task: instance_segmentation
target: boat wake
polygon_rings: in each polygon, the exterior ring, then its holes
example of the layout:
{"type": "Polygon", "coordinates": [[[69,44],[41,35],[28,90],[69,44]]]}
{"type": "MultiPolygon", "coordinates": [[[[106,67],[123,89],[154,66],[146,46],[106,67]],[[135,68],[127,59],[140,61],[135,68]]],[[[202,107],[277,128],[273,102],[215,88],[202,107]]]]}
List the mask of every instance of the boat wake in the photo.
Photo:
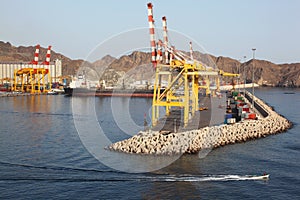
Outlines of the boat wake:
{"type": "Polygon", "coordinates": [[[137,177],[108,177],[104,178],[96,177],[97,178],[75,177],[20,177],[0,178],[0,182],[7,182],[14,181],[12,182],[23,181],[32,181],[36,182],[37,181],[42,182],[40,181],[53,182],[215,182],[238,181],[266,181],[270,178],[265,177],[269,175],[259,176],[253,176],[247,175],[243,176],[237,175],[220,175],[216,176],[212,176],[192,177],[193,176],[187,177],[169,177],[171,176],[163,177],[151,177],[147,176],[137,177]]]}
{"type": "Polygon", "coordinates": [[[111,170],[91,169],[81,168],[77,168],[57,166],[38,166],[25,164],[15,163],[0,161],[0,165],[14,167],[18,167],[25,168],[27,172],[19,176],[14,175],[0,178],[0,182],[3,181],[39,181],[78,182],[113,182],[115,181],[120,182],[124,181],[137,182],[199,182],[228,181],[245,181],[262,180],[267,181],[269,178],[269,174],[259,175],[198,175],[184,174],[180,175],[164,174],[133,174],[127,173],[111,170]],[[39,174],[38,176],[30,174],[28,174],[28,169],[32,169],[34,173],[37,170],[45,170],[46,176],[39,174]],[[76,177],[74,177],[73,171],[82,172],[81,174],[76,174],[76,177]],[[61,175],[60,171],[64,171],[64,175],[61,175]],[[96,175],[99,173],[101,176],[96,175]],[[89,174],[93,172],[93,175],[89,174]]]}
{"type": "Polygon", "coordinates": [[[269,175],[208,175],[198,176],[194,176],[188,175],[190,176],[175,176],[157,177],[153,178],[152,181],[156,181],[173,182],[200,182],[219,181],[241,181],[260,180],[267,180],[269,179],[269,175]]]}

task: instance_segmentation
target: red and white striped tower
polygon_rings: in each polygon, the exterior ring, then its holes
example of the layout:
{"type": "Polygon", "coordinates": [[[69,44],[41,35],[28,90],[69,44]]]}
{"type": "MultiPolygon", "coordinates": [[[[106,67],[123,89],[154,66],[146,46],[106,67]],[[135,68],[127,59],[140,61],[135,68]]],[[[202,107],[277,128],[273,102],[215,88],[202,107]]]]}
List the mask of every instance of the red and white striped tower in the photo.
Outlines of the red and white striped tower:
{"type": "Polygon", "coordinates": [[[31,61],[30,64],[37,65],[38,63],[39,52],[40,46],[38,43],[36,46],[36,49],[34,55],[34,60],[31,61]]]}
{"type": "Polygon", "coordinates": [[[193,58],[193,51],[192,46],[192,42],[188,43],[190,44],[190,56],[191,60],[195,60],[193,58]]]}
{"type": "Polygon", "coordinates": [[[161,63],[163,59],[162,56],[162,47],[163,43],[162,40],[158,40],[157,47],[157,58],[156,56],[157,60],[156,58],[157,63],[161,63]]]}
{"type": "Polygon", "coordinates": [[[46,60],[42,63],[45,65],[49,65],[50,63],[51,49],[52,46],[48,46],[46,57],[46,60]]]}
{"type": "Polygon", "coordinates": [[[156,47],[155,34],[154,25],[153,12],[152,7],[153,7],[151,3],[149,3],[147,4],[148,8],[148,15],[149,29],[150,37],[151,53],[151,60],[154,68],[156,68],[156,63],[157,65],[156,58],[156,47]]]}
{"type": "Polygon", "coordinates": [[[167,27],[166,17],[164,17],[166,16],[162,17],[163,27],[163,34],[164,44],[165,56],[165,60],[166,64],[169,64],[169,59],[168,44],[169,46],[168,42],[168,38],[167,27]]]}
{"type": "Polygon", "coordinates": [[[171,46],[170,55],[170,60],[169,61],[171,64],[172,60],[174,60],[175,56],[175,51],[176,53],[175,46],[171,46]]]}

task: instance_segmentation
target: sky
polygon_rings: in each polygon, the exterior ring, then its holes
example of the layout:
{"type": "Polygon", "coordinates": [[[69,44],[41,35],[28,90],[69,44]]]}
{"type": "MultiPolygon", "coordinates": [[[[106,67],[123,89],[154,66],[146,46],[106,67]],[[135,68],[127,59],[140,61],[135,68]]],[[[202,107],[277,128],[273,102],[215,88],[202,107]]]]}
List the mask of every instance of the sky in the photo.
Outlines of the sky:
{"type": "MultiPolygon", "coordinates": [[[[300,62],[300,0],[294,0],[171,0],[129,0],[125,1],[119,0],[24,0],[0,0],[1,9],[0,16],[0,41],[9,42],[15,46],[34,46],[38,44],[44,47],[51,45],[53,50],[72,59],[82,59],[94,61],[107,54],[117,57],[134,49],[150,49],[150,44],[148,32],[147,3],[152,2],[156,28],[161,28],[161,17],[166,15],[170,40],[177,48],[188,50],[188,43],[185,42],[186,46],[179,44],[182,40],[175,34],[182,35],[195,43],[194,49],[217,56],[230,57],[244,62],[244,55],[247,60],[254,58],[252,48],[256,48],[255,59],[267,60],[279,64],[300,62]]],[[[157,29],[157,38],[162,36],[161,30],[157,29]]]]}

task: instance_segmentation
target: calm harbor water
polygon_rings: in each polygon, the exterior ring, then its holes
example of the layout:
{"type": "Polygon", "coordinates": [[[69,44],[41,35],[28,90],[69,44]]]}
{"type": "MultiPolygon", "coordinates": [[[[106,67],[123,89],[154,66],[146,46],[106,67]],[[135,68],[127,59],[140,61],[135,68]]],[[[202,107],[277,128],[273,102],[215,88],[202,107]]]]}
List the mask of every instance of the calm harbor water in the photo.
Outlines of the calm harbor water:
{"type": "MultiPolygon", "coordinates": [[[[300,199],[300,89],[261,88],[256,90],[255,95],[264,100],[276,110],[294,123],[293,128],[284,133],[257,140],[227,146],[213,150],[204,158],[200,158],[196,155],[184,155],[170,165],[154,172],[144,173],[128,173],[114,170],[101,163],[89,153],[81,141],[74,123],[74,118],[80,117],[81,121],[90,120],[79,114],[74,115],[74,110],[80,109],[72,104],[72,98],[61,96],[29,96],[7,97],[0,98],[0,199],[200,199],[300,199]],[[259,175],[265,172],[269,173],[271,178],[267,181],[247,179],[247,175],[259,175]]],[[[151,99],[137,98],[117,98],[113,100],[113,105],[111,98],[94,98],[97,121],[110,140],[114,142],[129,137],[129,132],[134,133],[143,128],[145,113],[148,123],[151,104],[151,99]],[[127,120],[129,111],[130,121],[127,120]]],[[[89,102],[89,98],[82,97],[77,99],[82,107],[89,102]]]]}

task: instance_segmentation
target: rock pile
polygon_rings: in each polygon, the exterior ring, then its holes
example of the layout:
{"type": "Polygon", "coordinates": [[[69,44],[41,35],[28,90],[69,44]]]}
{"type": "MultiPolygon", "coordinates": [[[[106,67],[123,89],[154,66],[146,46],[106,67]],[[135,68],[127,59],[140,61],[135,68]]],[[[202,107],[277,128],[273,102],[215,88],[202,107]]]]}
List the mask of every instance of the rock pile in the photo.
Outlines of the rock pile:
{"type": "Polygon", "coordinates": [[[222,125],[202,128],[197,130],[188,131],[179,133],[163,133],[150,131],[146,132],[142,132],[128,139],[113,144],[108,147],[108,149],[121,152],[128,153],[162,155],[170,155],[186,153],[196,153],[204,149],[215,148],[229,144],[233,144],[239,142],[244,142],[248,140],[264,137],[274,134],[283,132],[291,127],[291,123],[282,116],[276,113],[273,109],[257,98],[255,98],[256,103],[260,105],[268,114],[267,117],[254,120],[247,120],[231,125],[222,125]]]}

